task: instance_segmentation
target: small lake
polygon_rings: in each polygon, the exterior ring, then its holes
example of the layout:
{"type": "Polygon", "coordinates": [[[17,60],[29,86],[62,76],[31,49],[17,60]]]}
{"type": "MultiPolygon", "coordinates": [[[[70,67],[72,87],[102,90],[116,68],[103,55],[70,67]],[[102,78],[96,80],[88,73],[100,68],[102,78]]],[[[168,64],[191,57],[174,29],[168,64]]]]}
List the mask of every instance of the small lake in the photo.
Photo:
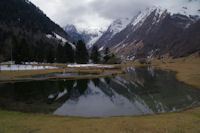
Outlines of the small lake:
{"type": "MultiPolygon", "coordinates": [[[[52,81],[42,80],[27,82],[5,83],[0,84],[0,109],[13,111],[17,111],[29,113],[42,113],[59,115],[64,116],[73,116],[96,117],[123,116],[128,116],[148,114],[153,114],[178,111],[200,104],[200,89],[189,86],[176,80],[174,72],[161,71],[161,70],[150,67],[129,67],[125,69],[126,74],[120,75],[110,78],[89,79],[79,80],[58,80],[52,81]]],[[[41,76],[46,78],[49,75],[41,76]]]]}

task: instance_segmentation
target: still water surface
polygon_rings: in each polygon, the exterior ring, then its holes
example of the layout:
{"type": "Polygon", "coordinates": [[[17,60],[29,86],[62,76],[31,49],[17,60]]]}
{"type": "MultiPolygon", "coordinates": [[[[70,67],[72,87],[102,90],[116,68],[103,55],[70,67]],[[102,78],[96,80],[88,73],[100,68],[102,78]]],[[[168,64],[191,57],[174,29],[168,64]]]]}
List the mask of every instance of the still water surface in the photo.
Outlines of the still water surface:
{"type": "MultiPolygon", "coordinates": [[[[126,69],[127,73],[110,78],[91,79],[79,80],[64,80],[50,81],[42,80],[27,82],[8,83],[0,84],[0,109],[30,113],[43,113],[67,116],[67,115],[72,116],[98,117],[139,115],[146,114],[151,114],[177,111],[200,104],[200,89],[186,85],[176,80],[174,72],[169,72],[163,71],[149,67],[137,67],[139,68],[130,67],[126,69]]],[[[36,77],[40,79],[42,77],[36,77]]]]}

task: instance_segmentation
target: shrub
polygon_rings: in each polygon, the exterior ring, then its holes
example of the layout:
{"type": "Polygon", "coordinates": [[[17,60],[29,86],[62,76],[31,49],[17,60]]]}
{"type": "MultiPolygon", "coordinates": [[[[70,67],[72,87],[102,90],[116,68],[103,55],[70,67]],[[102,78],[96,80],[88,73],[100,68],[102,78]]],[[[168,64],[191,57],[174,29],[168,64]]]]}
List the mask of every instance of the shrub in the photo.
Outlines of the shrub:
{"type": "Polygon", "coordinates": [[[147,61],[147,59],[143,58],[141,59],[139,59],[139,63],[142,64],[148,64],[147,61]]]}

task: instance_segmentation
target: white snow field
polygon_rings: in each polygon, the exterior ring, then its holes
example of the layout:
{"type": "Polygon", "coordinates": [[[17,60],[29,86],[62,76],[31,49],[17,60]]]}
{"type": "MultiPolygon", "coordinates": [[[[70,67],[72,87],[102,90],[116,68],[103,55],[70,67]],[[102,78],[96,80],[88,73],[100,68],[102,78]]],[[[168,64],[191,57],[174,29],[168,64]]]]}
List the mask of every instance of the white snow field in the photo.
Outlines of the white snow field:
{"type": "Polygon", "coordinates": [[[90,67],[103,68],[114,68],[114,66],[113,65],[109,65],[95,64],[70,64],[67,66],[71,68],[76,67],[90,67]]]}
{"type": "Polygon", "coordinates": [[[13,71],[28,70],[40,70],[53,69],[57,69],[57,67],[47,66],[40,66],[26,65],[1,65],[0,68],[1,71],[13,71]]]}

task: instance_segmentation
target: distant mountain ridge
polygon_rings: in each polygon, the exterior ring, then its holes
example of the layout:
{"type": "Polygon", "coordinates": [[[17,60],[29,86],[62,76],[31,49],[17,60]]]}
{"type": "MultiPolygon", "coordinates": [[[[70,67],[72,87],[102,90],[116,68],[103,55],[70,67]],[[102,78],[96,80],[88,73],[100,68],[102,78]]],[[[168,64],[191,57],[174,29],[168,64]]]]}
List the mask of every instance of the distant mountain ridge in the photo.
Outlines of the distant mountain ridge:
{"type": "Polygon", "coordinates": [[[72,38],[76,43],[79,40],[83,40],[86,44],[88,48],[91,48],[96,41],[100,38],[103,33],[103,30],[95,29],[92,30],[88,28],[89,29],[77,29],[75,25],[71,24],[69,24],[64,27],[63,28],[72,38]]]}
{"type": "Polygon", "coordinates": [[[145,10],[141,12],[132,19],[128,19],[128,23],[123,23],[122,24],[123,20],[118,20],[114,21],[108,29],[102,36],[94,45],[98,46],[102,50],[108,47],[116,54],[122,58],[128,59],[132,59],[134,57],[143,58],[141,57],[146,57],[154,53],[158,56],[165,54],[169,54],[174,57],[186,56],[196,51],[200,50],[200,46],[198,42],[200,42],[200,21],[199,16],[195,16],[182,14],[175,14],[170,12],[166,9],[161,8],[157,7],[152,7],[145,10]],[[125,27],[116,32],[112,32],[115,31],[110,28],[115,29],[120,29],[117,27],[125,27]]]}
{"type": "Polygon", "coordinates": [[[73,41],[78,42],[78,40],[84,40],[85,41],[80,33],[79,33],[74,25],[70,24],[71,25],[68,25],[62,28],[72,37],[73,41]]]}

